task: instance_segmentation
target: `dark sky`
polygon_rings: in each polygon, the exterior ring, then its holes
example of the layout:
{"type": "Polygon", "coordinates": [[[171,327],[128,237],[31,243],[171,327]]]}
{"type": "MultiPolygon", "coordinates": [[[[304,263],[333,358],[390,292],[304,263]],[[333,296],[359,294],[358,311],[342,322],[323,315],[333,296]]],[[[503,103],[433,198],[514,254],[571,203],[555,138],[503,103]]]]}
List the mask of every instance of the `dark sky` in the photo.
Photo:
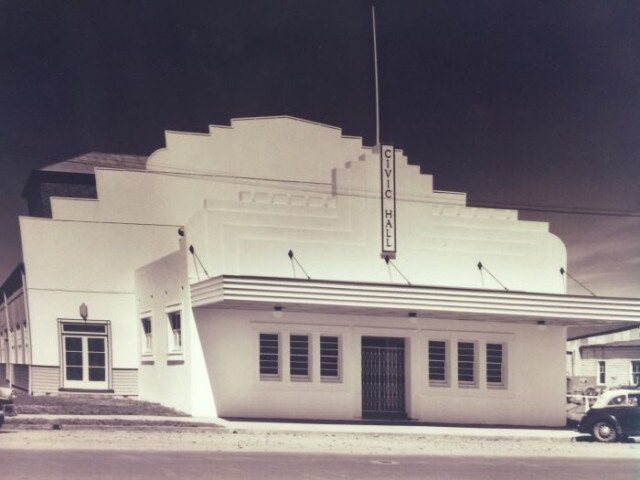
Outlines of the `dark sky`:
{"type": "MultiPolygon", "coordinates": [[[[523,218],[550,221],[552,230],[569,246],[569,271],[599,294],[640,297],[640,80],[640,1],[455,1],[376,1],[381,91],[382,139],[403,149],[424,173],[434,174],[436,189],[468,192],[470,204],[521,207],[523,218]]],[[[0,282],[20,259],[17,215],[27,213],[19,194],[30,170],[89,150],[147,155],[164,144],[163,130],[206,131],[209,124],[226,124],[235,117],[287,114],[341,127],[345,134],[363,136],[366,144],[375,144],[373,67],[370,1],[353,0],[113,1],[0,0],[0,161],[4,170],[0,184],[2,234],[0,238],[0,282]]],[[[573,284],[571,292],[585,293],[573,284]]]]}

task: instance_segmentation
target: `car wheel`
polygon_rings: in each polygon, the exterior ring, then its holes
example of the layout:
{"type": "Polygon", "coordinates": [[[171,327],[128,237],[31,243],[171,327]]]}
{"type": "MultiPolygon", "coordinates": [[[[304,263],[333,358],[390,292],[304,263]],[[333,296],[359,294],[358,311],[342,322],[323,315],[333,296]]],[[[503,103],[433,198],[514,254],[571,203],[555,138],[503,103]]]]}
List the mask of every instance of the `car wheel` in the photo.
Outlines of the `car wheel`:
{"type": "Polygon", "coordinates": [[[611,422],[604,420],[595,423],[592,429],[592,433],[595,439],[601,442],[614,442],[618,437],[618,435],[614,425],[611,422]]]}

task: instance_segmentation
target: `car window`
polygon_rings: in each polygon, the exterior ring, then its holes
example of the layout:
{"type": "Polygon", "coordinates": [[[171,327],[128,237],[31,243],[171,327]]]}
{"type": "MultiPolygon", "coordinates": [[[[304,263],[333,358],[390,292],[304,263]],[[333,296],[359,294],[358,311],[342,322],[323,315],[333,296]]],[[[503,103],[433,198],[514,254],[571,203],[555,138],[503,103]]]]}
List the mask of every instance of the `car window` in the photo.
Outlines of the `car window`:
{"type": "Polygon", "coordinates": [[[629,404],[633,406],[639,406],[639,399],[640,395],[629,395],[629,404]]]}
{"type": "Polygon", "coordinates": [[[619,395],[615,397],[614,397],[610,400],[608,404],[609,406],[624,405],[626,404],[626,395],[619,395]]]}

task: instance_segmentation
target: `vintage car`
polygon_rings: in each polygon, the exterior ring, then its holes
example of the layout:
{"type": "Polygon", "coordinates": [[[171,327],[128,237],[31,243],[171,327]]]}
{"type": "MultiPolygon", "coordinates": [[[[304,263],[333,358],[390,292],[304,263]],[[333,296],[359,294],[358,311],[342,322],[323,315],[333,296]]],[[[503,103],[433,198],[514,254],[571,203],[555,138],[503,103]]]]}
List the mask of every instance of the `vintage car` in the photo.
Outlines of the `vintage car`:
{"type": "Polygon", "coordinates": [[[14,400],[15,394],[12,388],[6,387],[0,387],[0,428],[3,424],[6,416],[15,416],[16,412],[14,404],[14,400]]]}
{"type": "Polygon", "coordinates": [[[612,442],[629,436],[640,435],[640,390],[623,390],[617,389],[604,392],[579,422],[577,430],[582,433],[589,433],[597,440],[603,442],[612,442]]]}

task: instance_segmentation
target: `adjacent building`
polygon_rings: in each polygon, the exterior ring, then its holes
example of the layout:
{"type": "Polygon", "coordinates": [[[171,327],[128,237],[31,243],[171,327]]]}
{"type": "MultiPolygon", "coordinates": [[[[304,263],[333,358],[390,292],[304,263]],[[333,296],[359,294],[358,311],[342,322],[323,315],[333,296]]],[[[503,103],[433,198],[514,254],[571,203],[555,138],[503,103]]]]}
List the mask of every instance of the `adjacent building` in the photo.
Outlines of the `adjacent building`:
{"type": "Polygon", "coordinates": [[[562,426],[565,421],[566,326],[630,322],[639,319],[640,300],[568,296],[560,267],[566,268],[566,249],[545,223],[518,220],[518,211],[468,207],[465,194],[434,190],[432,177],[409,163],[403,151],[390,145],[364,146],[361,138],[342,135],[341,129],[289,117],[234,119],[229,126],[211,126],[208,134],[166,132],[166,146],[145,159],[93,154],[56,165],[57,182],[44,172],[34,173],[25,190],[32,216],[19,218],[24,262],[3,285],[0,371],[15,385],[36,394],[83,392],[138,396],[195,414],[227,417],[321,419],[403,418],[431,422],[562,426]]]}
{"type": "Polygon", "coordinates": [[[637,323],[629,325],[595,333],[570,337],[567,343],[567,376],[570,381],[569,390],[584,390],[598,387],[611,388],[640,385],[640,328],[637,323]]]}

